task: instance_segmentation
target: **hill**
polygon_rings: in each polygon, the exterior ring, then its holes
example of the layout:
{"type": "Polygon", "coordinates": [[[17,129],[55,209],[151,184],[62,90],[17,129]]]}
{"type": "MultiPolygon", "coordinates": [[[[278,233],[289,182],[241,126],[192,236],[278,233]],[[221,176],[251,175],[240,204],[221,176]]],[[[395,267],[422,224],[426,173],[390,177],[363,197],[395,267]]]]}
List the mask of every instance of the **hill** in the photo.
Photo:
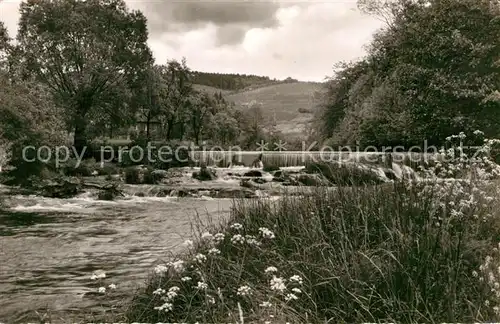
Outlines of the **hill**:
{"type": "Polygon", "coordinates": [[[253,100],[261,104],[262,110],[268,126],[272,125],[274,121],[277,129],[283,133],[295,137],[299,137],[305,135],[307,125],[312,119],[315,108],[320,101],[319,101],[324,88],[322,83],[304,82],[293,82],[291,83],[282,83],[265,86],[255,89],[226,94],[225,98],[243,109],[249,105],[253,100]]]}
{"type": "Polygon", "coordinates": [[[265,86],[287,82],[298,82],[297,80],[290,78],[283,80],[272,79],[266,76],[249,75],[243,74],[219,73],[213,73],[197,71],[192,71],[192,83],[207,86],[224,90],[235,91],[258,87],[265,86]]]}
{"type": "Polygon", "coordinates": [[[193,84],[193,88],[198,91],[201,91],[206,92],[212,95],[216,93],[222,93],[223,96],[226,96],[230,94],[234,93],[234,91],[222,89],[215,87],[199,84],[193,84]]]}

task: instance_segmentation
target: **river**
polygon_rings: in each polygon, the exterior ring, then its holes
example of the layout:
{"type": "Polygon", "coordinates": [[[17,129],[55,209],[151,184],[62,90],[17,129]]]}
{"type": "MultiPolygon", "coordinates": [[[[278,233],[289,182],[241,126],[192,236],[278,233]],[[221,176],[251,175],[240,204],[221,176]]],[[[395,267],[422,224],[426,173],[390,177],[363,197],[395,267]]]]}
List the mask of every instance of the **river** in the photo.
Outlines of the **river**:
{"type": "Polygon", "coordinates": [[[65,323],[92,319],[93,315],[118,313],[128,298],[133,296],[135,290],[144,284],[156,263],[168,259],[169,255],[181,250],[183,241],[190,237],[192,220],[198,215],[203,220],[213,219],[214,223],[227,216],[232,203],[230,199],[155,197],[130,197],[124,200],[112,202],[98,201],[85,194],[73,199],[55,199],[20,196],[3,197],[4,211],[0,213],[0,292],[0,322],[10,323],[38,321],[45,316],[44,320],[53,323],[65,323]],[[105,285],[116,284],[117,288],[104,295],[97,292],[99,285],[89,278],[95,270],[102,270],[106,272],[105,285]]]}

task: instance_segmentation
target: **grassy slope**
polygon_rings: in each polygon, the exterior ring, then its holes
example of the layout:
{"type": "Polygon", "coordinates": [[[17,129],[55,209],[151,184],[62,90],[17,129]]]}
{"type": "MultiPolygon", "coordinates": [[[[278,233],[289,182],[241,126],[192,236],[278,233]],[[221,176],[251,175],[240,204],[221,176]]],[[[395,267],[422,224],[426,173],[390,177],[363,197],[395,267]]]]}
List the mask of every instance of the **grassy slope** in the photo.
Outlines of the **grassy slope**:
{"type": "Polygon", "coordinates": [[[306,125],[312,118],[312,113],[300,113],[298,109],[303,108],[313,111],[318,102],[318,92],[322,92],[322,84],[316,83],[298,82],[296,83],[288,83],[272,85],[226,95],[227,100],[235,102],[239,106],[244,106],[253,100],[262,103],[264,115],[269,122],[273,120],[275,113],[276,115],[277,128],[284,133],[295,136],[304,134],[306,125]]]}
{"type": "Polygon", "coordinates": [[[222,90],[214,87],[198,84],[194,85],[195,89],[213,94],[217,92],[222,92],[226,99],[233,102],[239,107],[245,109],[247,104],[253,100],[262,103],[264,116],[269,124],[272,122],[276,113],[277,129],[288,135],[296,137],[305,135],[307,124],[312,120],[312,113],[303,113],[299,112],[300,108],[306,109],[312,112],[319,102],[319,94],[323,91],[323,87],[321,83],[300,82],[295,83],[285,83],[251,87],[241,91],[222,90]]]}
{"type": "Polygon", "coordinates": [[[204,91],[210,94],[214,94],[220,92],[224,95],[228,96],[227,95],[232,93],[235,91],[221,89],[214,87],[209,86],[205,85],[195,84],[193,86],[195,90],[202,91],[204,91]]]}

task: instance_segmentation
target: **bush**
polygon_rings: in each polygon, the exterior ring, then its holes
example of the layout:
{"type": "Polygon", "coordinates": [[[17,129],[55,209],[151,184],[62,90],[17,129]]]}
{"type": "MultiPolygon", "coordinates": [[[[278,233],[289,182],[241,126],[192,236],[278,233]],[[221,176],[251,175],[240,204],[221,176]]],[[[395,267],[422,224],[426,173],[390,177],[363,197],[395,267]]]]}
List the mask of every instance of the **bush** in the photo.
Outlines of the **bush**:
{"type": "Polygon", "coordinates": [[[364,167],[360,164],[337,163],[315,162],[306,163],[306,172],[311,173],[317,173],[322,175],[333,184],[346,186],[369,184],[378,184],[383,182],[381,178],[371,169],[367,166],[364,167]]]}
{"type": "Polygon", "coordinates": [[[263,170],[265,172],[271,172],[276,171],[281,169],[277,166],[272,164],[265,164],[263,170]]]}
{"type": "Polygon", "coordinates": [[[128,184],[140,184],[140,170],[136,167],[129,167],[125,169],[125,183],[128,184]]]}
{"type": "Polygon", "coordinates": [[[93,159],[83,160],[78,164],[77,159],[71,159],[66,162],[63,167],[63,171],[65,175],[70,176],[78,176],[85,177],[92,176],[92,174],[97,168],[96,160],[92,158],[93,159]]]}
{"type": "Polygon", "coordinates": [[[143,183],[146,184],[157,184],[162,178],[161,174],[157,173],[155,173],[153,168],[146,168],[148,169],[144,170],[143,177],[143,183]]]}
{"type": "Polygon", "coordinates": [[[99,168],[97,170],[99,173],[99,175],[104,175],[106,176],[111,175],[115,175],[120,173],[120,168],[115,165],[116,164],[108,163],[104,163],[103,167],[100,166],[100,164],[99,163],[99,168]]]}
{"type": "Polygon", "coordinates": [[[499,219],[490,214],[494,209],[486,192],[467,182],[426,184],[388,184],[376,187],[341,187],[334,191],[317,189],[311,197],[285,197],[278,203],[259,201],[238,203],[231,214],[230,227],[214,228],[198,237],[194,245],[184,254],[178,256],[165,266],[158,266],[147,287],[135,297],[126,314],[128,322],[239,322],[239,307],[247,322],[270,320],[272,314],[274,321],[299,323],[342,322],[445,322],[499,320],[495,313],[498,301],[486,280],[480,281],[499,261],[500,255],[491,249],[497,246],[500,229],[499,219]],[[488,258],[484,261],[489,253],[496,253],[494,257],[488,258]],[[487,299],[490,307],[484,306],[487,299]]]}
{"type": "Polygon", "coordinates": [[[312,114],[313,113],[311,109],[309,109],[301,107],[301,108],[298,109],[298,112],[300,113],[307,114],[305,113],[310,114],[312,114]]]}

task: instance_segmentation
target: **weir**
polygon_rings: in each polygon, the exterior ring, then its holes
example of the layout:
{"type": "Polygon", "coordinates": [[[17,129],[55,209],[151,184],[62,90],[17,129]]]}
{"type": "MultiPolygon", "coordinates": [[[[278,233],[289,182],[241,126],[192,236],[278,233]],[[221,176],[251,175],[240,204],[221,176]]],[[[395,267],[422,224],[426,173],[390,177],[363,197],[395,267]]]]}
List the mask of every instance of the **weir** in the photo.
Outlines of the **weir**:
{"type": "Polygon", "coordinates": [[[265,166],[283,167],[304,166],[310,163],[321,162],[356,162],[358,163],[391,166],[393,162],[405,165],[414,166],[419,165],[426,161],[435,160],[439,160],[439,155],[430,153],[415,153],[409,152],[399,153],[367,152],[351,152],[329,151],[288,151],[284,152],[260,151],[193,151],[189,153],[191,159],[196,166],[202,165],[223,167],[227,167],[237,165],[251,166],[252,162],[262,155],[262,161],[265,166]]]}

